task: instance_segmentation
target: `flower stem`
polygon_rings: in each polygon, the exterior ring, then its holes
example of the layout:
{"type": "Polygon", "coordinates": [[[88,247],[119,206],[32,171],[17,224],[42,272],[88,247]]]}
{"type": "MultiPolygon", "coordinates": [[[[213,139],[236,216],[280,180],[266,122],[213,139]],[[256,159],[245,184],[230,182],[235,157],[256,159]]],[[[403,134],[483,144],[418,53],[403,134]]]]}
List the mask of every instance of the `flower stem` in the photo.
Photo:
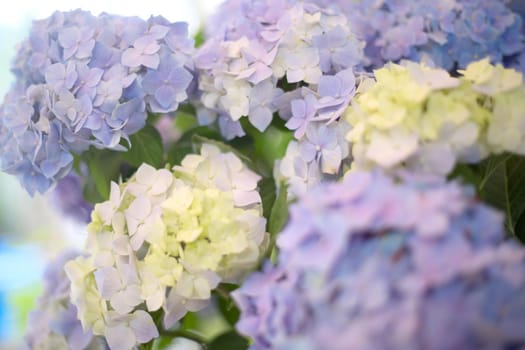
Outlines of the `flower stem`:
{"type": "Polygon", "coordinates": [[[197,333],[191,331],[185,330],[171,330],[167,331],[162,331],[160,335],[174,338],[181,337],[191,340],[200,344],[203,349],[207,349],[207,341],[205,337],[197,333]]]}
{"type": "Polygon", "coordinates": [[[223,286],[219,284],[215,289],[214,291],[222,298],[228,301],[230,301],[231,300],[230,291],[226,288],[223,286]]]}

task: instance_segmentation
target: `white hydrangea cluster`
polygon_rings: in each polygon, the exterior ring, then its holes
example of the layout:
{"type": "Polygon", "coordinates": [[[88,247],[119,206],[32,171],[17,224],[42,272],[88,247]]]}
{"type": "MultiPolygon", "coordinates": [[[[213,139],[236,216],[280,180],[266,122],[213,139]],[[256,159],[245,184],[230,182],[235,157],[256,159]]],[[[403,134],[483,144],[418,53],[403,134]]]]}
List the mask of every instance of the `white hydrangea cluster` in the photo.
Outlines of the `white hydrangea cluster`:
{"type": "Polygon", "coordinates": [[[353,169],[365,170],[377,167],[389,170],[401,168],[443,176],[449,174],[457,163],[476,163],[491,154],[497,154],[505,151],[525,155],[525,86],[520,72],[497,65],[491,65],[488,58],[468,65],[458,78],[451,77],[445,70],[431,68],[421,64],[407,62],[403,65],[391,64],[375,71],[376,82],[368,82],[367,90],[357,96],[346,113],[346,119],[353,129],[346,136],[352,145],[353,169]]]}
{"type": "Polygon", "coordinates": [[[200,154],[189,155],[171,172],[166,169],[157,170],[144,163],[130,180],[120,186],[112,182],[110,200],[95,206],[91,223],[88,227],[87,258],[78,258],[65,266],[71,282],[71,297],[78,310],[83,327],[92,329],[94,334],[105,336],[111,349],[130,349],[138,344],[148,342],[159,334],[150,313],[162,309],[164,315],[163,322],[166,329],[172,328],[188,311],[197,311],[207,306],[212,290],[221,282],[237,283],[257,265],[266,245],[266,221],[262,216],[261,199],[256,189],[260,177],[245,166],[239,158],[231,152],[223,153],[215,145],[203,144],[200,154]]]}

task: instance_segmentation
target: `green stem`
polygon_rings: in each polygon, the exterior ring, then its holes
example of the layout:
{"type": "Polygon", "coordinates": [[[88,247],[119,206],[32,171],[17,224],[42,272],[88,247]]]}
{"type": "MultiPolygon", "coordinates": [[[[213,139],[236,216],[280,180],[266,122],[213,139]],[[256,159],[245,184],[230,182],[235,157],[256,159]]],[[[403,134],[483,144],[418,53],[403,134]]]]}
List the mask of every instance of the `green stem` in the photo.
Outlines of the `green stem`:
{"type": "Polygon", "coordinates": [[[229,292],[227,288],[224,287],[219,284],[215,289],[215,292],[222,298],[228,301],[231,300],[230,292],[229,292]]]}
{"type": "Polygon", "coordinates": [[[200,344],[203,349],[207,349],[207,341],[205,337],[197,333],[191,331],[185,330],[172,330],[168,331],[162,331],[160,335],[174,338],[181,337],[194,341],[200,344]]]}
{"type": "Polygon", "coordinates": [[[154,339],[149,342],[144,344],[140,344],[138,348],[140,350],[149,350],[153,349],[154,339]]]}

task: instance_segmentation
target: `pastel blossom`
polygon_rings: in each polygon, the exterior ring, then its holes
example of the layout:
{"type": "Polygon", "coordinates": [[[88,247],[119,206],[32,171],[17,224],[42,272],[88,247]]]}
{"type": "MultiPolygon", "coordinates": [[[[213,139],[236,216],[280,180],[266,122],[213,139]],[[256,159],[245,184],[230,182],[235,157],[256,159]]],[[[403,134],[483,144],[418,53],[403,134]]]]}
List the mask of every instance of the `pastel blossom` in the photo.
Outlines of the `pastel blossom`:
{"type": "Polygon", "coordinates": [[[340,183],[323,184],[311,190],[290,207],[290,220],[277,239],[279,254],[276,264],[266,263],[260,271],[253,274],[232,294],[242,313],[236,329],[253,340],[252,349],[320,349],[329,344],[332,349],[413,349],[422,347],[432,349],[506,348],[525,344],[525,336],[518,325],[525,318],[525,277],[525,250],[515,242],[505,240],[502,214],[476,200],[473,188],[463,188],[456,182],[410,180],[398,182],[380,171],[351,173],[340,183]]]}
{"type": "Polygon", "coordinates": [[[159,333],[150,313],[163,310],[163,327],[170,330],[188,311],[197,312],[209,304],[212,290],[221,282],[239,283],[249,271],[255,268],[266,246],[265,220],[262,216],[261,199],[257,191],[257,183],[260,177],[246,167],[238,157],[230,152],[222,153],[216,145],[203,144],[200,154],[191,154],[185,157],[180,165],[171,170],[157,169],[144,163],[128,181],[119,185],[112,183],[110,199],[95,206],[88,229],[87,257],[73,260],[65,266],[72,285],[71,299],[78,309],[78,316],[85,328],[105,337],[111,349],[130,349],[158,337],[159,333]]]}

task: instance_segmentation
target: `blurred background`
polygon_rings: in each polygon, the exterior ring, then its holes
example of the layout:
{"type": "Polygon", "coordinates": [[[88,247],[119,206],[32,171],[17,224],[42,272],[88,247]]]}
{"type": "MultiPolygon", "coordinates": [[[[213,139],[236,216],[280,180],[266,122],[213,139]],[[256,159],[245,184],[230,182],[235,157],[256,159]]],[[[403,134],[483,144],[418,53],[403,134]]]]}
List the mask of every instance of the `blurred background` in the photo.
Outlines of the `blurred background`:
{"type": "MultiPolygon", "coordinates": [[[[63,217],[59,211],[50,204],[49,198],[38,195],[32,198],[24,191],[15,178],[0,172],[0,349],[18,349],[21,345],[27,316],[40,292],[40,281],[46,262],[66,247],[76,246],[82,247],[85,236],[85,228],[71,219],[63,217]]],[[[123,0],[17,0],[12,2],[0,12],[0,99],[2,100],[13,79],[9,69],[11,60],[16,53],[16,45],[28,35],[32,20],[47,17],[57,10],[66,11],[79,8],[90,11],[95,15],[104,12],[122,15],[139,16],[146,19],[151,15],[161,15],[171,21],[184,21],[189,23],[191,34],[196,33],[204,20],[222,0],[179,0],[173,1],[149,0],[142,2],[135,2],[123,0]]]]}

